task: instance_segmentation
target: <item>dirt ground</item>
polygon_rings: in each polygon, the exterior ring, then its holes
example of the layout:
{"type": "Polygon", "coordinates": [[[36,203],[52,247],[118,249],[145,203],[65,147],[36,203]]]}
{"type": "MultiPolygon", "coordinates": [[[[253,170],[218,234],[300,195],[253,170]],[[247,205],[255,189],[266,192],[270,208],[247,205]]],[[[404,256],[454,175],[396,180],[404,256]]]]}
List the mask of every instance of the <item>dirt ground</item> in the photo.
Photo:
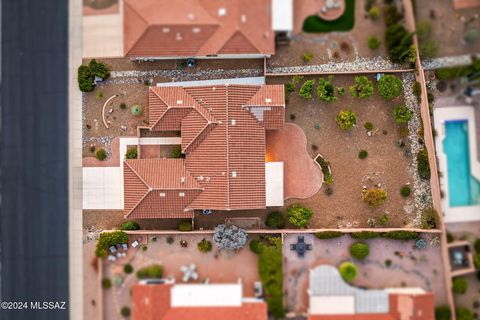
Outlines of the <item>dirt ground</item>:
{"type": "MultiPolygon", "coordinates": [[[[83,221],[84,233],[86,233],[88,229],[96,231],[103,230],[119,229],[124,222],[128,220],[124,218],[124,210],[83,210],[83,221]]],[[[142,230],[177,230],[179,223],[183,220],[179,219],[144,219],[140,220],[136,220],[140,225],[142,230]]]]}
{"type": "MultiPolygon", "coordinates": [[[[386,48],[383,44],[384,32],[385,28],[382,14],[375,22],[368,18],[364,7],[367,0],[356,1],[355,14],[355,23],[353,29],[348,32],[336,32],[312,34],[313,33],[306,33],[301,30],[305,18],[315,13],[317,6],[313,5],[317,0],[310,0],[306,1],[294,1],[294,30],[290,44],[286,46],[278,46],[275,55],[267,61],[270,67],[325,64],[330,62],[353,61],[358,57],[365,58],[382,57],[387,58],[386,48]],[[368,38],[375,35],[381,42],[380,48],[373,50],[368,47],[368,38]],[[303,54],[308,52],[313,54],[313,59],[306,64],[303,60],[303,54]]],[[[383,1],[377,0],[376,6],[383,7],[383,1]]]]}
{"type": "MultiPolygon", "coordinates": [[[[389,218],[388,227],[411,227],[415,215],[412,196],[405,199],[399,194],[402,185],[414,183],[408,169],[410,160],[405,154],[405,150],[395,145],[398,140],[403,139],[408,149],[408,140],[401,136],[393,119],[393,107],[402,103],[403,98],[399,97],[392,101],[385,101],[375,93],[372,97],[364,99],[351,97],[347,87],[354,83],[354,76],[338,76],[333,80],[334,86],[345,86],[346,95],[331,103],[319,102],[317,97],[312,100],[307,100],[297,95],[298,90],[290,95],[290,100],[286,108],[286,120],[301,126],[307,137],[308,150],[312,158],[320,152],[330,163],[334,180],[331,186],[334,194],[327,196],[323,191],[308,199],[299,201],[289,200],[286,205],[299,202],[311,208],[315,213],[309,226],[314,228],[359,227],[367,227],[367,221],[370,217],[377,221],[385,213],[389,218]],[[388,196],[387,204],[377,207],[370,207],[363,202],[362,187],[367,184],[368,176],[385,185],[388,196]],[[357,126],[348,131],[339,130],[334,118],[338,112],[349,108],[357,115],[357,126]],[[377,130],[370,138],[363,127],[364,122],[371,122],[377,130]],[[363,149],[368,152],[368,157],[362,161],[358,157],[358,152],[363,149]]],[[[268,78],[268,83],[283,83],[290,80],[285,77],[268,78]]],[[[370,74],[369,78],[375,82],[370,74]]]]}
{"type": "MultiPolygon", "coordinates": [[[[181,68],[181,64],[186,60],[183,59],[150,61],[135,61],[128,58],[102,58],[101,61],[107,64],[111,71],[142,70],[142,71],[159,70],[175,70],[181,68]]],[[[197,59],[195,68],[185,68],[184,71],[193,73],[204,70],[219,69],[231,70],[238,69],[264,69],[264,59],[197,59]]],[[[82,63],[87,64],[91,59],[84,59],[82,63]]]]}
{"type": "Polygon", "coordinates": [[[472,54],[480,52],[480,37],[473,44],[468,44],[464,41],[464,37],[467,30],[474,29],[478,32],[480,28],[480,7],[470,9],[454,10],[452,0],[438,0],[434,1],[426,0],[416,0],[417,4],[416,9],[416,22],[427,20],[431,22],[432,28],[433,38],[438,46],[437,57],[441,57],[465,54],[472,54]]]}
{"type": "Polygon", "coordinates": [[[370,247],[370,254],[365,260],[359,261],[351,258],[348,247],[355,241],[348,235],[329,240],[319,240],[312,234],[303,234],[306,243],[312,244],[312,251],[307,251],[304,258],[299,258],[296,252],[290,250],[290,244],[295,243],[298,235],[291,234],[284,237],[284,285],[286,304],[288,311],[305,312],[308,305],[308,280],[309,270],[319,265],[324,264],[332,265],[336,267],[345,261],[353,261],[358,267],[358,274],[352,285],[359,287],[371,289],[379,289],[399,287],[420,287],[427,291],[434,291],[436,305],[441,305],[447,303],[446,288],[440,246],[434,246],[430,244],[429,235],[422,236],[429,244],[425,250],[415,249],[413,241],[401,241],[378,238],[367,241],[370,247]],[[391,265],[387,267],[385,261],[390,259],[391,265]]]}
{"type": "Polygon", "coordinates": [[[130,287],[138,281],[134,273],[141,268],[158,262],[164,266],[164,277],[174,277],[177,283],[182,283],[182,274],[180,270],[180,266],[195,263],[199,278],[196,282],[198,283],[208,279],[210,283],[236,283],[240,278],[243,284],[243,297],[252,297],[254,293],[254,282],[259,280],[257,261],[257,256],[248,249],[248,245],[237,253],[218,250],[215,246],[210,253],[200,253],[196,244],[204,238],[212,242],[212,236],[194,235],[173,235],[174,241],[171,245],[166,242],[167,236],[157,236],[156,241],[152,241],[152,236],[148,236],[149,240],[146,251],[131,248],[126,257],[114,263],[105,262],[104,276],[112,279],[116,274],[124,280],[120,287],[113,286],[110,290],[104,290],[104,313],[105,319],[122,319],[119,313],[120,308],[131,303],[130,287]],[[130,263],[134,269],[133,274],[127,275],[122,271],[125,263],[130,263]],[[189,245],[185,248],[180,246],[180,240],[186,240],[189,245]]]}

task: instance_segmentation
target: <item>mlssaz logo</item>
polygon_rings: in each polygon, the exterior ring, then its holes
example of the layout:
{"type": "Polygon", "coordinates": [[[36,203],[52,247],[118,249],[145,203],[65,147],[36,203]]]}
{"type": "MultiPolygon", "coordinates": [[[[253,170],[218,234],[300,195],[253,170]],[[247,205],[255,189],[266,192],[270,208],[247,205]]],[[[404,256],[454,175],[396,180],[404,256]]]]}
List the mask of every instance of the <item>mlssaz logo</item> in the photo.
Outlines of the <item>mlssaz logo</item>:
{"type": "Polygon", "coordinates": [[[50,302],[45,301],[41,302],[39,301],[35,301],[37,302],[30,302],[30,309],[43,310],[55,310],[53,309],[62,310],[66,310],[66,303],[63,301],[58,302],[54,302],[50,301],[50,302]]]}

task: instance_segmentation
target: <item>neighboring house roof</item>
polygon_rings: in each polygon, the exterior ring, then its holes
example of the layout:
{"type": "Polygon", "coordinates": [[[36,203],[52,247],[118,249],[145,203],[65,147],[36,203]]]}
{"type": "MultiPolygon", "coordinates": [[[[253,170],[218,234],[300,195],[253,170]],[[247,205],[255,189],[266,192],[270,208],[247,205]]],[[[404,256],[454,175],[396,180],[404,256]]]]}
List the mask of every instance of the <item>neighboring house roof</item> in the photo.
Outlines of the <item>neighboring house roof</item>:
{"type": "MultiPolygon", "coordinates": [[[[265,173],[265,130],[282,128],[285,116],[284,89],[282,85],[222,85],[218,86],[183,87],[151,87],[149,91],[149,128],[154,131],[181,131],[182,151],[185,155],[185,160],[163,159],[162,167],[152,168],[151,163],[135,165],[140,168],[150,168],[141,171],[148,175],[158,175],[155,181],[160,181],[171,189],[179,190],[178,182],[181,176],[193,177],[192,186],[184,198],[175,197],[167,201],[156,196],[142,197],[150,187],[155,191],[161,190],[150,184],[141,184],[133,173],[140,171],[132,168],[132,163],[145,163],[146,159],[127,160],[125,174],[125,216],[141,218],[184,217],[193,209],[237,210],[266,208],[265,173]],[[168,174],[169,166],[175,166],[177,175],[168,174]],[[148,205],[142,205],[146,198],[148,205]],[[174,160],[176,165],[167,163],[174,160]],[[144,208],[148,209],[146,213],[141,212],[144,208]],[[167,203],[169,209],[163,210],[167,203]],[[184,166],[181,170],[176,166],[184,166]]],[[[135,175],[142,177],[142,173],[135,175]]]]}
{"type": "Polygon", "coordinates": [[[152,285],[138,284],[132,285],[132,298],[133,302],[132,309],[132,320],[176,320],[180,319],[199,320],[224,320],[228,319],[243,320],[267,320],[267,305],[263,302],[244,302],[237,306],[214,306],[216,305],[197,307],[172,307],[172,289],[176,285],[170,284],[156,284],[152,285]]]}
{"type": "MultiPolygon", "coordinates": [[[[310,280],[309,289],[311,297],[333,297],[337,296],[341,297],[350,296],[354,297],[355,311],[351,314],[309,314],[308,320],[394,320],[398,319],[407,320],[429,320],[434,319],[434,295],[430,292],[426,292],[419,288],[398,288],[379,290],[366,290],[353,287],[345,283],[342,279],[337,269],[332,266],[326,265],[321,265],[310,271],[310,280]]],[[[309,310],[315,309],[312,305],[309,310]]],[[[315,300],[310,298],[310,303],[315,300]]]]}
{"type": "Polygon", "coordinates": [[[124,9],[124,51],[126,56],[137,57],[203,56],[221,54],[255,54],[270,55],[274,53],[274,34],[272,30],[271,0],[183,0],[175,1],[173,5],[171,0],[125,0],[124,9]]]}

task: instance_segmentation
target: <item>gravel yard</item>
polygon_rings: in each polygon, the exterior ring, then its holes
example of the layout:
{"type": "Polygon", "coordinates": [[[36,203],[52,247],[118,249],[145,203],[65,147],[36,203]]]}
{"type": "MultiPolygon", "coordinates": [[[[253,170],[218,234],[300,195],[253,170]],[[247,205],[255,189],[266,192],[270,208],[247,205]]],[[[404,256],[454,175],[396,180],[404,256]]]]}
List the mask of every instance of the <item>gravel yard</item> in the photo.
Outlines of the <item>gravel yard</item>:
{"type": "MultiPolygon", "coordinates": [[[[307,137],[307,148],[313,159],[320,152],[330,163],[334,181],[331,186],[332,194],[327,195],[325,187],[313,197],[302,201],[290,200],[285,205],[300,202],[315,212],[309,226],[313,228],[356,228],[374,225],[378,227],[412,227],[417,226],[420,209],[431,205],[429,182],[418,179],[414,154],[422,147],[418,134],[420,126],[418,105],[411,91],[412,76],[406,76],[404,80],[405,94],[391,101],[384,100],[375,93],[372,97],[363,99],[352,97],[347,88],[354,83],[354,76],[335,76],[333,83],[335,87],[344,87],[347,93],[334,102],[318,101],[317,97],[309,101],[297,95],[298,89],[290,95],[286,111],[286,120],[299,125],[304,131],[307,137]],[[362,195],[362,186],[379,183],[383,185],[388,194],[388,200],[384,205],[373,207],[364,203],[362,195]],[[350,108],[357,116],[357,125],[348,131],[341,131],[334,120],[338,112],[350,108]],[[393,108],[404,103],[413,113],[408,130],[400,128],[393,120],[393,108]],[[400,189],[407,184],[411,186],[412,194],[405,198],[400,195],[400,189]],[[371,137],[367,134],[367,130],[363,127],[365,122],[371,122],[374,127],[371,137]],[[369,153],[367,159],[359,159],[359,150],[365,150],[369,153]],[[387,223],[380,224],[383,215],[388,216],[387,223]]],[[[291,79],[286,77],[269,77],[267,83],[283,83],[291,79]]],[[[305,77],[302,82],[308,79],[319,79],[316,77],[305,77]]],[[[375,83],[372,74],[369,78],[375,83]]]]}

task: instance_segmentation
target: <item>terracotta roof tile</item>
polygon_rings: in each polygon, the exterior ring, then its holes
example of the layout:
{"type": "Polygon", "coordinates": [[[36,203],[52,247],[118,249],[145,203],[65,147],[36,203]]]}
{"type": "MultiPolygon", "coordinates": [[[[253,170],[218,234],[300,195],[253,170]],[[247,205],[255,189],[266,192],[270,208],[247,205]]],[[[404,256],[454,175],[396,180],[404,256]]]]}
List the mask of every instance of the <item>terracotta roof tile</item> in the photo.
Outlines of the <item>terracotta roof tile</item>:
{"type": "Polygon", "coordinates": [[[141,57],[202,56],[218,54],[258,53],[269,55],[274,53],[274,35],[271,22],[271,2],[267,0],[236,0],[220,1],[198,0],[178,0],[173,6],[170,0],[126,0],[124,7],[124,53],[130,57],[141,57]]]}
{"type": "Polygon", "coordinates": [[[201,187],[190,173],[186,169],[183,159],[133,159],[124,161],[124,174],[125,216],[131,218],[184,218],[191,217],[192,213],[189,209],[189,205],[202,191],[201,187]]]}
{"type": "MultiPolygon", "coordinates": [[[[188,174],[191,178],[192,188],[199,191],[192,192],[186,197],[175,203],[168,203],[169,212],[177,212],[183,206],[188,209],[206,209],[229,210],[265,208],[265,129],[275,129],[283,126],[285,107],[280,101],[283,96],[283,86],[274,86],[270,89],[264,86],[242,85],[189,87],[166,87],[150,88],[149,107],[151,130],[181,130],[182,144],[185,160],[179,160],[176,164],[185,168],[173,167],[173,163],[168,163],[169,169],[153,169],[155,163],[145,164],[140,161],[139,169],[132,168],[141,178],[145,175],[149,177],[145,184],[149,187],[155,185],[161,187],[169,186],[180,187],[171,180],[188,174]],[[277,105],[268,106],[263,110],[261,120],[257,113],[244,106],[255,97],[259,99],[265,96],[272,97],[277,105]],[[182,107],[171,106],[179,100],[186,101],[182,107]]],[[[154,205],[162,205],[155,199],[146,198],[141,206],[137,206],[136,211],[146,209],[148,216],[154,215],[154,205]]],[[[126,202],[126,209],[131,210],[137,198],[126,202]]],[[[131,188],[126,187],[124,192],[133,192],[141,187],[131,188]]],[[[162,211],[159,217],[163,217],[167,212],[162,211]]],[[[127,170],[125,174],[131,175],[127,170]]]]}
{"type": "Polygon", "coordinates": [[[132,286],[132,320],[228,320],[267,320],[267,306],[265,302],[245,303],[238,307],[171,307],[171,298],[170,294],[172,286],[168,284],[154,285],[148,285],[136,284],[132,286]]]}

